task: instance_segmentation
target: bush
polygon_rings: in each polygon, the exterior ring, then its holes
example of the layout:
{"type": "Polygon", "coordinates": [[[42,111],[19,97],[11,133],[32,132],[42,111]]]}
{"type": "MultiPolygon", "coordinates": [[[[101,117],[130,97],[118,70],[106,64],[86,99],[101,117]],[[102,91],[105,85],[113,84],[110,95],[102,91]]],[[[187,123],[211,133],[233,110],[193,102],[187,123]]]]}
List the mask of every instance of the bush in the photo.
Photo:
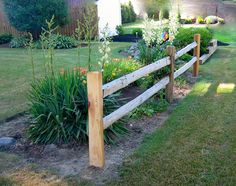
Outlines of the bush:
{"type": "Polygon", "coordinates": [[[143,30],[140,28],[134,28],[132,31],[133,36],[134,35],[138,35],[136,36],[142,37],[143,33],[143,30]]]}
{"type": "Polygon", "coordinates": [[[41,0],[4,0],[4,8],[11,24],[13,26],[19,31],[30,32],[33,34],[34,38],[38,38],[39,35],[42,29],[42,27],[46,27],[45,19],[46,20],[50,20],[53,15],[54,15],[55,19],[55,25],[57,25],[61,26],[67,23],[68,9],[67,4],[65,0],[47,0],[49,1],[41,0]]]}
{"type": "MultiPolygon", "coordinates": [[[[29,94],[29,100],[31,105],[30,112],[35,119],[28,131],[29,137],[34,143],[41,144],[61,143],[78,142],[85,143],[88,139],[88,105],[86,85],[86,78],[77,71],[73,72],[66,71],[53,77],[54,76],[45,76],[44,78],[36,80],[32,83],[32,88],[29,94]]],[[[123,127],[123,123],[119,122],[119,123],[114,124],[104,132],[104,138],[107,143],[113,142],[114,138],[127,132],[127,130],[123,127]]],[[[104,114],[107,115],[115,110],[119,107],[118,98],[119,94],[114,94],[104,99],[104,114]]]]}
{"type": "Polygon", "coordinates": [[[164,45],[160,47],[161,46],[155,46],[151,47],[147,46],[144,40],[140,40],[142,41],[139,41],[138,45],[138,49],[140,53],[139,56],[139,60],[142,64],[147,65],[154,62],[156,60],[163,58],[165,56],[166,56],[165,46],[164,45]]]}
{"type": "Polygon", "coordinates": [[[122,21],[123,25],[125,23],[131,23],[136,21],[137,16],[135,12],[134,11],[133,5],[132,4],[130,0],[128,4],[122,4],[121,7],[122,21]]]}
{"type": "Polygon", "coordinates": [[[2,34],[0,34],[0,44],[4,44],[9,43],[12,39],[13,38],[12,34],[4,33],[2,34]]]}
{"type": "Polygon", "coordinates": [[[225,20],[222,18],[218,17],[218,22],[221,24],[225,24],[225,20]]]}
{"type": "Polygon", "coordinates": [[[132,72],[140,68],[141,66],[140,64],[132,60],[126,59],[128,60],[125,60],[113,59],[113,62],[106,64],[105,65],[105,70],[103,74],[103,82],[106,83],[116,79],[132,72]]]}
{"type": "Polygon", "coordinates": [[[196,22],[196,18],[189,18],[185,19],[181,19],[180,23],[181,22],[183,24],[194,24],[196,22]]]}
{"type": "Polygon", "coordinates": [[[120,35],[124,35],[124,31],[125,32],[123,27],[121,26],[123,25],[120,25],[116,27],[117,34],[120,35]]]}
{"type": "MultiPolygon", "coordinates": [[[[58,34],[54,34],[53,36],[52,34],[52,41],[54,49],[69,49],[77,47],[77,43],[78,44],[76,39],[72,37],[67,36],[58,34]]],[[[42,42],[40,41],[36,41],[35,43],[35,47],[39,49],[43,48],[42,47],[42,42]]],[[[47,44],[45,44],[46,46],[44,47],[48,48],[47,45],[47,44]]]]}
{"type": "Polygon", "coordinates": [[[210,40],[211,41],[213,37],[212,31],[207,28],[180,28],[179,32],[176,37],[174,41],[174,47],[175,45],[177,49],[181,49],[188,45],[189,44],[193,42],[194,35],[197,34],[201,34],[201,55],[207,53],[207,48],[209,44],[210,40]]]}
{"type": "Polygon", "coordinates": [[[11,40],[10,45],[11,48],[22,48],[26,47],[27,43],[29,42],[29,38],[27,36],[23,36],[21,37],[16,37],[11,40]]]}
{"type": "Polygon", "coordinates": [[[202,16],[198,16],[196,20],[196,23],[199,24],[205,24],[205,22],[202,16]]]}

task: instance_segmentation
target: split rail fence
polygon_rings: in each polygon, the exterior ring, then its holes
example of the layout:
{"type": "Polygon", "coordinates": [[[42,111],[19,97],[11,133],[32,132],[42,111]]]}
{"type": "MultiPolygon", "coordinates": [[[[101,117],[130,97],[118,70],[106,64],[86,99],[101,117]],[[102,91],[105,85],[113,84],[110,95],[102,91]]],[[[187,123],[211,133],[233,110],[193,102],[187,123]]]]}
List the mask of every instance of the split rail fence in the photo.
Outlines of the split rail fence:
{"type": "Polygon", "coordinates": [[[176,50],[174,46],[168,46],[167,49],[168,57],[159,60],[142,68],[131,73],[106,84],[102,85],[102,72],[90,72],[87,74],[88,90],[89,112],[89,157],[90,165],[93,166],[102,168],[105,164],[104,141],[104,130],[142,104],[162,89],[166,88],[166,97],[167,101],[172,102],[173,100],[173,94],[174,80],[185,72],[193,66],[193,76],[196,77],[198,76],[200,60],[200,34],[196,34],[194,37],[194,42],[188,45],[176,53],[176,50]],[[103,117],[103,98],[104,98],[126,87],[132,83],[145,76],[156,71],[157,71],[166,66],[169,66],[171,70],[168,76],[163,78],[159,82],[136,98],[121,107],[112,113],[107,116],[103,117]],[[175,60],[193,49],[194,51],[193,58],[179,69],[175,72],[175,60]]]}

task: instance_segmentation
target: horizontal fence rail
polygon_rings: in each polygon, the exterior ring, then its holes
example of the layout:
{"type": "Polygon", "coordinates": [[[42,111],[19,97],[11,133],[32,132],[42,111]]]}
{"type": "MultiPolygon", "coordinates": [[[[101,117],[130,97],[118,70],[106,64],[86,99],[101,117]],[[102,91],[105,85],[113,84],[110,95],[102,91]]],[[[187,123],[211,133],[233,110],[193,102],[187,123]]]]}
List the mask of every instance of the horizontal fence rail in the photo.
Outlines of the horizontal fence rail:
{"type": "Polygon", "coordinates": [[[141,68],[129,74],[115,80],[111,82],[104,85],[103,86],[103,96],[104,98],[121,89],[126,87],[137,80],[141,78],[166,66],[170,65],[170,60],[169,56],[151,64],[141,68]]]}
{"type": "Polygon", "coordinates": [[[159,91],[165,87],[169,82],[169,77],[166,77],[164,78],[152,87],[139,96],[133,100],[129,102],[112,113],[104,118],[103,123],[104,121],[104,129],[108,128],[110,126],[115,122],[122,118],[146,101],[154,95],[159,91]]]}
{"type": "Polygon", "coordinates": [[[179,58],[193,49],[198,45],[197,42],[194,41],[194,42],[188,45],[184,48],[177,52],[175,59],[178,59],[179,58]]]}
{"type": "Polygon", "coordinates": [[[197,57],[193,57],[190,61],[183,66],[174,73],[174,79],[175,79],[181,75],[185,72],[191,67],[192,67],[193,64],[197,61],[197,57]]]}
{"type": "Polygon", "coordinates": [[[176,53],[175,46],[168,46],[167,51],[168,57],[164,58],[122,77],[115,80],[102,86],[102,72],[89,72],[87,75],[87,79],[89,107],[89,152],[90,166],[103,167],[105,162],[104,148],[104,144],[102,143],[104,131],[106,129],[114,123],[131,112],[135,109],[153,96],[162,89],[166,88],[166,98],[169,103],[173,101],[174,80],[193,66],[193,76],[197,77],[199,69],[200,49],[200,35],[196,34],[194,37],[194,42],[188,45],[176,53]],[[166,66],[169,66],[170,70],[169,76],[165,77],[153,86],[140,95],[124,105],[115,111],[104,117],[103,114],[103,99],[108,96],[126,87],[139,79],[148,75],[153,72],[157,71],[166,66]],[[175,60],[194,49],[193,58],[179,69],[175,72],[175,60]]]}

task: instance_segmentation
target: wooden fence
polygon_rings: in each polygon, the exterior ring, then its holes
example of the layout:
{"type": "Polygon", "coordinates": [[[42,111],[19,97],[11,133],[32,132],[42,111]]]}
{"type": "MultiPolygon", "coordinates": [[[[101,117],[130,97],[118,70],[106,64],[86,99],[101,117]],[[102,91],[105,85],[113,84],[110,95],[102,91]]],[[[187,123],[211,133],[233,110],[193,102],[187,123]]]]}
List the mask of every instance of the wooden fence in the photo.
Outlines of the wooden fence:
{"type": "Polygon", "coordinates": [[[191,67],[193,66],[193,76],[197,78],[199,70],[200,54],[200,35],[196,34],[194,37],[194,42],[190,44],[181,50],[176,53],[175,46],[168,46],[167,49],[168,57],[164,58],[122,77],[104,85],[102,85],[102,72],[90,72],[87,74],[88,88],[89,112],[89,158],[91,166],[99,167],[103,167],[105,162],[104,143],[104,130],[110,126],[115,122],[142,104],[162,89],[166,87],[166,99],[171,103],[173,99],[173,95],[174,79],[181,75],[191,67]],[[121,89],[126,87],[137,80],[149,74],[159,70],[169,65],[171,70],[169,76],[165,77],[152,87],[134,99],[107,116],[103,117],[103,98],[108,96],[121,89]],[[188,52],[192,50],[194,48],[194,53],[193,58],[179,69],[175,72],[175,60],[188,52]]]}

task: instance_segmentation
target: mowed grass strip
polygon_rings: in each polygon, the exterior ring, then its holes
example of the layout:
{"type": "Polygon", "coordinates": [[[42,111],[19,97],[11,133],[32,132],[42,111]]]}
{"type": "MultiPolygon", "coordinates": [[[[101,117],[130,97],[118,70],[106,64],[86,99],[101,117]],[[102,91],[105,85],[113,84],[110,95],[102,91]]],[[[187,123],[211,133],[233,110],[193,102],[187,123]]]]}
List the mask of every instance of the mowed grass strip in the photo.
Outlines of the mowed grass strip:
{"type": "Polygon", "coordinates": [[[193,90],[187,97],[174,111],[164,126],[159,129],[153,134],[145,139],[143,144],[124,164],[121,168],[121,179],[109,182],[110,185],[236,185],[236,113],[236,48],[220,48],[211,60],[201,67],[201,75],[193,90]]]}
{"type": "MultiPolygon", "coordinates": [[[[30,87],[30,84],[32,80],[32,69],[27,50],[25,49],[18,49],[0,48],[0,112],[0,121],[12,116],[16,114],[27,110],[27,93],[30,87]]],[[[77,49],[70,49],[66,50],[55,50],[55,68],[58,72],[62,68],[69,69],[73,70],[73,69],[78,63],[77,53],[77,49]]],[[[44,59],[42,50],[34,50],[34,55],[36,74],[38,78],[44,74],[44,59]]],[[[120,50],[130,46],[130,43],[112,43],[111,47],[112,49],[112,58],[125,58],[119,54],[120,50]]],[[[82,48],[80,60],[81,66],[86,67],[88,59],[88,48],[82,48]]],[[[96,65],[100,57],[98,50],[98,44],[94,44],[92,50],[92,63],[96,65]]]]}

